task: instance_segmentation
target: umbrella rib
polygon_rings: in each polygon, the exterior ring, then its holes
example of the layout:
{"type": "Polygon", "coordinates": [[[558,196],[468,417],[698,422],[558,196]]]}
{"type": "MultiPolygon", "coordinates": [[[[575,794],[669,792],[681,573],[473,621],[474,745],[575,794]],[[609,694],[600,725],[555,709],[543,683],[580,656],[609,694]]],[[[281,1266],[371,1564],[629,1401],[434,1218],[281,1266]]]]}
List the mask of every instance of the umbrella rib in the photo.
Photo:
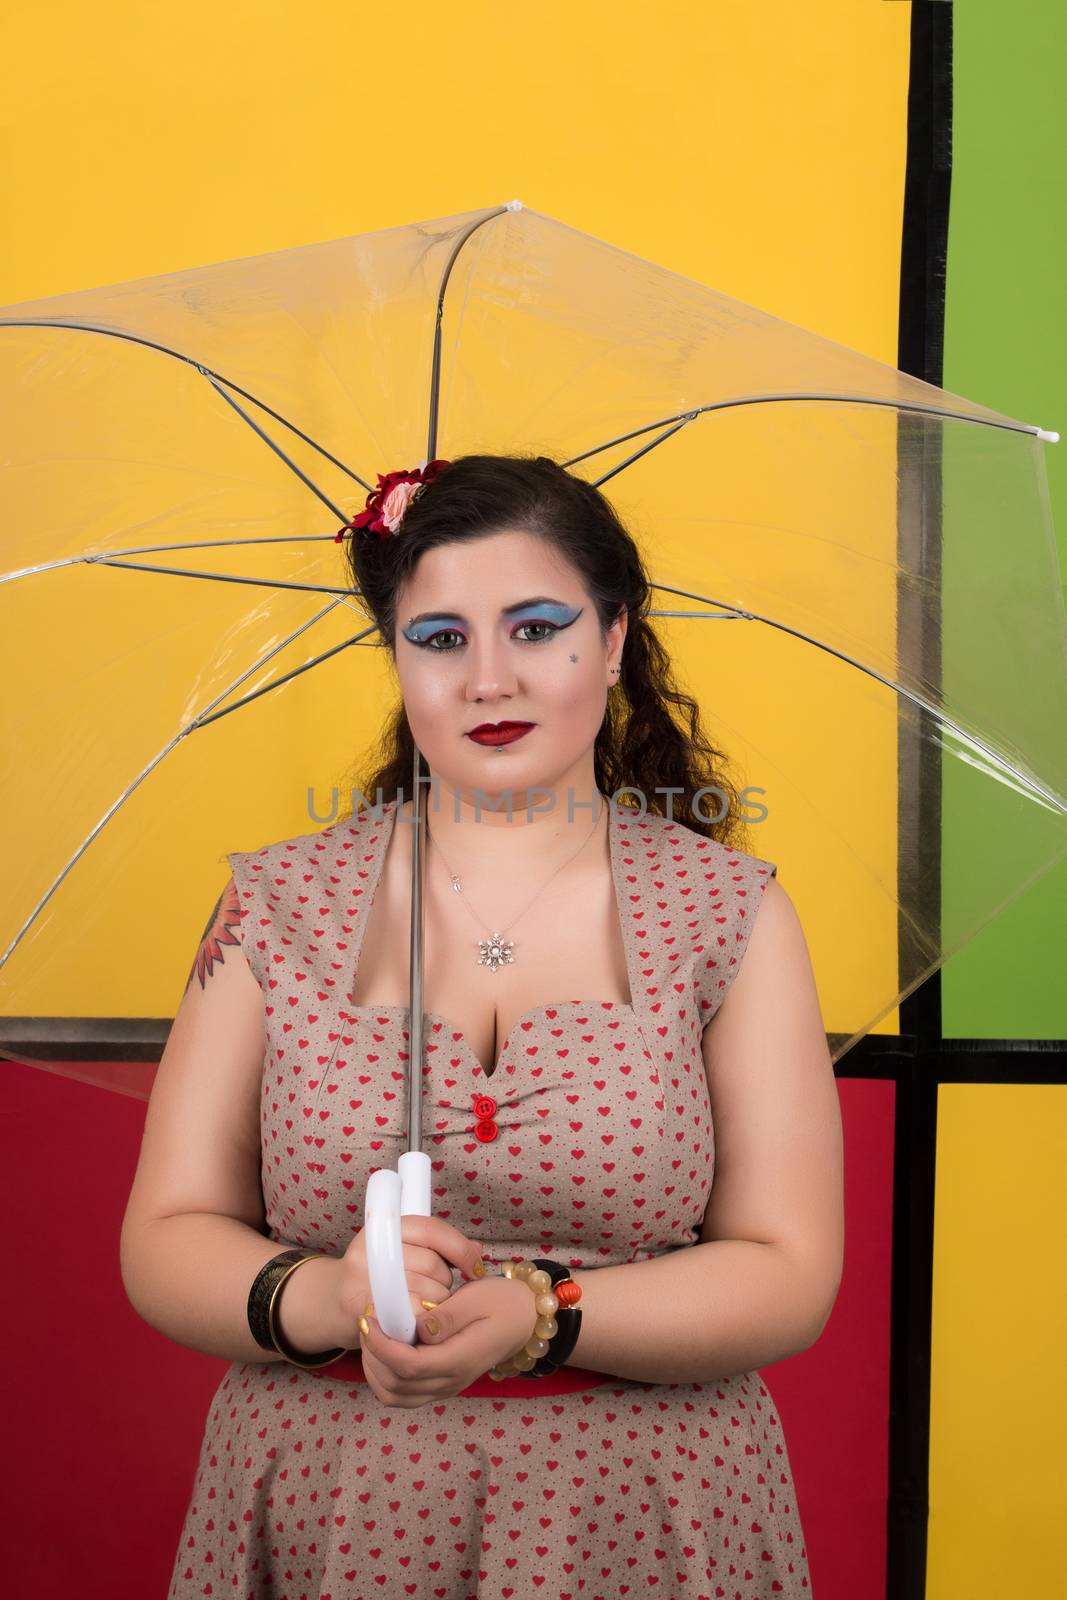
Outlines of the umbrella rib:
{"type": "Polygon", "coordinates": [[[1036,426],[1023,424],[1010,420],[972,416],[952,409],[862,396],[811,392],[789,392],[780,394],[752,395],[711,403],[649,423],[589,449],[561,463],[566,468],[669,423],[676,424],[643,450],[637,452],[598,479],[593,480],[593,486],[598,487],[642,455],[655,444],[661,443],[682,425],[706,413],[740,407],[785,402],[817,401],[845,404],[857,404],[888,408],[897,412],[914,412],[1000,428],[1009,431],[1028,434],[1054,442],[1059,438],[1036,426]]]}
{"type": "MultiPolygon", "coordinates": [[[[698,413],[694,413],[676,422],[657,437],[640,448],[600,478],[593,480],[593,486],[598,487],[657,446],[663,443],[687,423],[696,419],[698,413]]],[[[581,461],[585,457],[574,457],[574,461],[581,461]]],[[[572,462],[564,462],[563,466],[568,467],[572,462]]],[[[644,432],[649,430],[643,429],[637,431],[644,432]]]]}
{"type": "Polygon", "coordinates": [[[279,687],[304,671],[362,639],[373,627],[334,647],[279,679],[220,711],[214,709],[254,673],[259,670],[302,634],[326,617],[341,601],[333,600],[272,647],[261,661],[255,662],[222,691],[208,707],[175,735],[157,753],[98,821],[70,858],[32,911],[0,960],[1,970],[43,909],[92,842],[136,790],[184,737],[233,710],[249,703],[267,690],[279,687]]]}
{"type": "MultiPolygon", "coordinates": [[[[649,587],[722,608],[718,611],[693,612],[652,609],[649,616],[701,620],[753,620],[783,631],[832,655],[899,694],[952,730],[963,742],[983,751],[990,761],[1042,795],[1054,809],[1060,812],[1067,810],[1063,801],[1034,778],[1028,777],[975,737],[968,734],[944,712],[910,689],[817,637],[777,620],[722,601],[668,585],[652,582],[649,587]]],[[[170,575],[335,595],[334,604],[348,604],[358,591],[282,580],[194,571],[95,557],[75,558],[90,563],[170,575]]],[[[358,642],[374,627],[335,648],[341,649],[358,642]]],[[[312,667],[335,651],[307,663],[312,667]]],[[[237,704],[246,704],[255,694],[237,704]]]]}
{"type": "Polygon", "coordinates": [[[436,458],[439,408],[441,350],[441,333],[445,295],[454,265],[462,248],[479,228],[494,218],[515,208],[508,204],[493,209],[473,223],[455,243],[443,268],[438,292],[432,352],[427,439],[427,461],[436,458]]]}
{"type": "Polygon", "coordinates": [[[0,318],[0,326],[24,327],[35,326],[85,332],[123,339],[143,346],[193,366],[202,376],[225,385],[273,418],[370,493],[371,486],[353,469],[280,413],[246,389],[192,357],[152,339],[123,330],[86,323],[58,320],[50,318],[0,318]]]}
{"type": "MultiPolygon", "coordinates": [[[[373,487],[362,476],[276,410],[241,386],[196,359],[158,341],[124,330],[86,323],[45,318],[0,318],[0,327],[47,327],[78,331],[123,339],[156,351],[194,367],[310,490],[346,525],[348,519],[280,447],[225,390],[230,389],[273,418],[371,494],[373,487]]],[[[493,209],[473,224],[455,244],[443,271],[439,289],[432,356],[428,459],[433,458],[436,448],[440,377],[441,331],[444,297],[453,265],[461,249],[478,227],[514,208],[506,205],[493,209]]]]}
{"type": "Polygon", "coordinates": [[[206,726],[218,719],[251,703],[262,695],[277,689],[345,649],[361,643],[368,634],[377,631],[377,625],[373,624],[367,628],[312,658],[281,677],[263,686],[211,715],[203,714],[196,721],[197,728],[206,726]]]}
{"type": "Polygon", "coordinates": [[[329,497],[292,459],[282,448],[221,385],[202,367],[197,364],[197,368],[204,375],[215,390],[237,414],[317,498],[346,525],[347,519],[342,508],[338,507],[329,497]]]}
{"type": "MultiPolygon", "coordinates": [[[[561,464],[568,467],[669,422],[690,421],[702,413],[746,405],[813,400],[847,404],[864,404],[945,417],[1028,433],[1055,443],[1059,436],[1037,426],[992,418],[977,417],[946,408],[872,398],[868,396],[797,392],[783,394],[742,397],[710,404],[640,427],[594,447],[561,464]]],[[[195,359],[158,341],[123,330],[85,323],[44,318],[0,318],[0,327],[48,327],[125,339],[193,366],[231,405],[235,404],[218,385],[223,384],[265,412],[369,492],[372,487],[364,478],[294,423],[246,389],[195,359]]],[[[436,449],[440,372],[440,335],[444,296],[453,265],[461,247],[481,225],[511,208],[500,207],[476,222],[456,244],[445,267],[439,292],[431,373],[430,416],[428,430],[428,459],[433,458],[436,449]]],[[[336,508],[254,423],[239,406],[234,408],[334,512],[336,508]]],[[[598,486],[643,454],[643,450],[594,482],[598,486]]]]}
{"type": "Polygon", "coordinates": [[[354,592],[348,587],[342,588],[274,578],[260,578],[244,575],[231,575],[127,561],[115,558],[94,555],[76,558],[84,563],[154,573],[273,588],[320,593],[337,596],[340,600],[354,592]]]}
{"type": "MultiPolygon", "coordinates": [[[[940,726],[950,729],[966,747],[979,751],[1001,772],[1009,773],[1026,787],[1028,792],[1039,794],[1056,813],[1067,815],[1067,802],[1043,785],[1036,777],[1021,770],[975,735],[969,733],[942,709],[930,703],[926,698],[826,642],[786,623],[715,598],[664,584],[651,583],[650,587],[724,609],[739,618],[756,621],[784,632],[833,656],[879,682],[931,716],[940,726]]],[[[708,612],[706,620],[718,620],[715,614],[708,612]]]]}
{"type": "MultiPolygon", "coordinates": [[[[998,767],[1009,772],[1038,793],[1058,812],[1067,812],[1064,802],[1035,778],[1028,777],[974,736],[967,733],[944,712],[908,688],[828,643],[783,622],[716,599],[653,581],[649,587],[722,608],[717,612],[649,611],[649,616],[711,620],[753,620],[783,631],[832,655],[899,694],[952,730],[962,741],[980,750],[998,767]]],[[[349,604],[356,591],[293,581],[201,572],[95,557],[77,558],[88,563],[177,576],[335,595],[334,604],[349,604]]],[[[334,648],[338,650],[360,641],[374,627],[334,648]]],[[[312,666],[336,652],[332,650],[307,665],[312,666]]],[[[266,687],[276,687],[288,679],[283,679],[266,687]]],[[[257,695],[237,703],[245,704],[257,695]]]]}
{"type": "Polygon", "coordinates": [[[328,541],[335,542],[335,535],[326,533],[297,536],[268,536],[246,539],[219,539],[179,542],[70,556],[0,574],[0,583],[75,564],[90,562],[107,563],[111,560],[133,555],[218,547],[249,547],[262,544],[289,543],[301,544],[328,541]]]}

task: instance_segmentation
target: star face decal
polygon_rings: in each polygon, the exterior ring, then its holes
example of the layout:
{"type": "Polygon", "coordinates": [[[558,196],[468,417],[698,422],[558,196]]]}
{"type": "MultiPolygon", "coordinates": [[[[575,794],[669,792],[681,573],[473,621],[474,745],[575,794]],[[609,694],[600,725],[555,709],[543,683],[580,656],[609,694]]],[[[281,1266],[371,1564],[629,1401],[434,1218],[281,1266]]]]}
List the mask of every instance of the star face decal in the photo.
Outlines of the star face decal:
{"type": "Polygon", "coordinates": [[[241,945],[240,934],[230,931],[240,926],[240,902],[235,882],[232,876],[216,903],[204,931],[186,985],[187,990],[195,977],[199,978],[201,989],[205,987],[206,978],[212,975],[215,963],[224,964],[223,948],[241,945]]]}

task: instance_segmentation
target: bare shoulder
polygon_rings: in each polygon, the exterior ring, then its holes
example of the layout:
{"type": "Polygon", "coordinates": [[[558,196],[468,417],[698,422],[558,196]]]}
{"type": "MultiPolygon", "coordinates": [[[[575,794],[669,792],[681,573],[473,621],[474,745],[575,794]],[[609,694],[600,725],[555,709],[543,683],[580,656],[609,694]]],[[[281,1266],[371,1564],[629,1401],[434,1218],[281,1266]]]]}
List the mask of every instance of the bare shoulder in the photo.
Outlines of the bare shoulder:
{"type": "Polygon", "coordinates": [[[741,967],[702,1038],[713,1120],[715,1171],[701,1239],[736,1238],[776,1244],[792,1255],[810,1287],[814,1337],[828,1315],[840,1280],[843,1252],[843,1144],[839,1097],[806,936],[791,895],[773,875],[763,887],[741,967]]]}
{"type": "Polygon", "coordinates": [[[807,940],[793,899],[776,876],[769,876],[753,909],[754,919],[741,965],[715,1015],[703,1032],[704,1058],[711,1076],[737,1075],[743,1062],[748,1077],[768,1082],[774,1069],[767,1055],[788,1040],[790,1055],[801,1055],[808,1064],[808,1072],[833,1073],[807,940]]]}
{"type": "Polygon", "coordinates": [[[217,896],[200,936],[151,1090],[139,1160],[123,1224],[124,1237],[154,1221],[190,1211],[229,1215],[261,1229],[265,1207],[260,1184],[260,1092],[265,1054],[264,997],[246,959],[240,928],[238,889],[232,876],[217,896]]]}

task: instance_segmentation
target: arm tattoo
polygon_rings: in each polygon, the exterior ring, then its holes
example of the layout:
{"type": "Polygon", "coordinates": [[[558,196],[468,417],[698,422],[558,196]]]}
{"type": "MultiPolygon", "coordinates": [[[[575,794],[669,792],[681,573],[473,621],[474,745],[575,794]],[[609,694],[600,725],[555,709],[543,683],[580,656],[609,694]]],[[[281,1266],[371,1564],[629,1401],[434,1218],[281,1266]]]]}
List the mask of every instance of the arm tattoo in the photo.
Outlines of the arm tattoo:
{"type": "Polygon", "coordinates": [[[205,987],[206,977],[211,976],[216,962],[220,965],[224,964],[223,947],[240,945],[241,937],[230,930],[240,926],[240,905],[236,885],[232,877],[218,899],[206,926],[186,984],[187,991],[195,977],[199,978],[201,989],[205,987]]]}

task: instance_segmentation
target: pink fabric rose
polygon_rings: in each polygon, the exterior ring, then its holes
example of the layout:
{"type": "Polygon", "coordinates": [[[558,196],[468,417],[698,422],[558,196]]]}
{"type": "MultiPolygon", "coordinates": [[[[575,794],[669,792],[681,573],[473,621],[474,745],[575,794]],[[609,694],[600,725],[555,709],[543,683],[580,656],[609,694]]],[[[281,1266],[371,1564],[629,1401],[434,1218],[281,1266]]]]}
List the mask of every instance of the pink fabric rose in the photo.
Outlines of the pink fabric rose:
{"type": "Polygon", "coordinates": [[[422,485],[416,482],[403,482],[395,485],[384,498],[381,513],[381,517],[390,534],[396,533],[412,497],[422,485]]]}
{"type": "Polygon", "coordinates": [[[335,534],[335,542],[339,543],[350,534],[363,529],[380,538],[387,538],[399,531],[410,503],[417,493],[451,463],[446,458],[436,458],[413,470],[396,471],[378,475],[378,487],[367,495],[365,509],[354,517],[335,534]]]}

